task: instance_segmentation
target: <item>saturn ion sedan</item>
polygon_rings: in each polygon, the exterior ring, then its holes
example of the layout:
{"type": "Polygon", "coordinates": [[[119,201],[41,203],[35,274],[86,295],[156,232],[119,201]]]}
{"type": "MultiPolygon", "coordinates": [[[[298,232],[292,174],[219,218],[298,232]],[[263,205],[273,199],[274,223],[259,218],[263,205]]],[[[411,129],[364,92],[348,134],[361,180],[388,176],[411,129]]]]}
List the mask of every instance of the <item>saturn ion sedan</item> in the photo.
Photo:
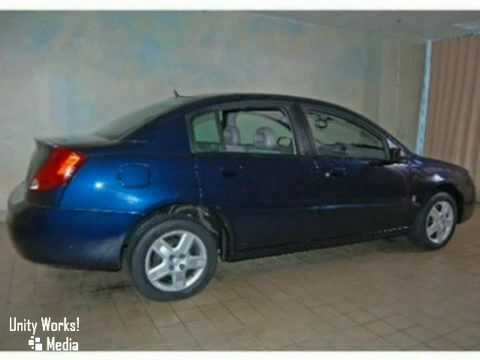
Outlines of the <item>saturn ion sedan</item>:
{"type": "Polygon", "coordinates": [[[291,96],[259,94],[225,94],[187,97],[178,96],[117,119],[88,136],[37,140],[26,177],[11,193],[8,205],[8,225],[13,243],[20,254],[35,262],[79,268],[119,270],[123,265],[129,268],[133,282],[140,293],[154,300],[167,301],[189,297],[206,286],[214,274],[218,260],[233,261],[351,243],[372,239],[406,235],[426,249],[438,249],[446,245],[453,235],[456,225],[469,219],[474,211],[475,191],[472,179],[463,167],[415,155],[394,137],[364,117],[342,107],[321,101],[291,96]]]}

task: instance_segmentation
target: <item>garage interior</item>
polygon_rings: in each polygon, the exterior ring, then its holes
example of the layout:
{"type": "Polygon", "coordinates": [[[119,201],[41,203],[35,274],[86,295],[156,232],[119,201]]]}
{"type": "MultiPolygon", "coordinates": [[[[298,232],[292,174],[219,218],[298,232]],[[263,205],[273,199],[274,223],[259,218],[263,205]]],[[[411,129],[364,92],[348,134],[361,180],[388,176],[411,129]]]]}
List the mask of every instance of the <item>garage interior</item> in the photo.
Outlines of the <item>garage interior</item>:
{"type": "MultiPolygon", "coordinates": [[[[333,102],[362,113],[394,135],[413,151],[464,166],[470,171],[480,195],[480,102],[480,12],[377,12],[282,12],[0,12],[0,161],[2,168],[0,187],[0,322],[7,325],[10,317],[38,319],[43,316],[80,318],[80,331],[76,336],[82,350],[480,350],[480,213],[458,228],[452,241],[441,251],[421,251],[404,237],[234,263],[220,263],[214,279],[204,291],[190,299],[169,303],[152,302],[138,295],[124,270],[118,273],[58,269],[30,263],[16,255],[4,224],[8,194],[25,176],[35,137],[74,135],[148,104],[173,96],[173,89],[184,95],[227,92],[263,92],[305,96],[333,102]]],[[[26,350],[26,337],[9,332],[6,325],[0,327],[0,350],[26,350]]]]}

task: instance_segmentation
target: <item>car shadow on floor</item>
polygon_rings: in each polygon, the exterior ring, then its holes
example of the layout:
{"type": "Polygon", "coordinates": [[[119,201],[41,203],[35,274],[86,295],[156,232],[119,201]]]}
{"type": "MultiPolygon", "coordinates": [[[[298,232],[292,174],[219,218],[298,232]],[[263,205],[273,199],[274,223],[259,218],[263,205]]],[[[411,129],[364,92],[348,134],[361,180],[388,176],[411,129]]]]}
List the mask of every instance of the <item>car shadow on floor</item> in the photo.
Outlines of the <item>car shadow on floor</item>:
{"type": "MultiPolygon", "coordinates": [[[[340,263],[344,261],[362,262],[382,254],[392,254],[403,253],[420,254],[426,252],[409,241],[406,237],[395,237],[397,238],[379,239],[371,241],[326,248],[276,256],[266,257],[247,260],[231,263],[225,263],[220,261],[215,279],[223,281],[227,281],[229,277],[236,278],[253,274],[271,273],[277,269],[285,270],[292,266],[293,270],[298,264],[309,265],[318,265],[327,264],[332,265],[336,262],[340,263]]],[[[102,283],[90,286],[89,291],[91,295],[109,292],[122,292],[133,286],[129,279],[129,275],[127,270],[123,269],[118,272],[102,272],[105,280],[102,283]]],[[[88,273],[93,273],[88,278],[95,277],[94,272],[86,271],[88,273]]]]}

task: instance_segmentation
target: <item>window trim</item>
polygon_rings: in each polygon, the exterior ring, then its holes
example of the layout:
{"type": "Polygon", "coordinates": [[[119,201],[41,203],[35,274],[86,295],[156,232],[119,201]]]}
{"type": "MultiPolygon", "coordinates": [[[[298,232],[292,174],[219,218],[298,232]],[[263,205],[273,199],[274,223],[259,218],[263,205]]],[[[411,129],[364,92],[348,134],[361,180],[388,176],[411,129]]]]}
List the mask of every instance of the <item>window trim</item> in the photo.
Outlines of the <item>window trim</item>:
{"type": "Polygon", "coordinates": [[[345,156],[347,157],[337,157],[332,155],[320,154],[316,145],[314,135],[309,122],[307,115],[308,112],[319,112],[323,114],[331,115],[350,123],[366,131],[380,140],[383,146],[387,161],[391,159],[387,138],[384,134],[376,129],[365,121],[364,121],[353,113],[348,112],[343,110],[325,106],[317,106],[309,104],[301,104],[300,107],[302,111],[309,138],[310,144],[313,149],[313,154],[317,157],[325,159],[334,159],[353,160],[364,161],[379,160],[375,158],[345,156]]]}
{"type": "Polygon", "coordinates": [[[190,152],[197,155],[200,154],[209,156],[216,155],[260,157],[268,157],[297,158],[302,155],[303,147],[299,145],[301,141],[295,112],[292,110],[293,102],[268,101],[260,100],[248,100],[249,101],[226,102],[228,103],[215,104],[198,109],[186,114],[185,118],[187,123],[187,131],[189,139],[190,152]],[[282,112],[289,120],[293,136],[294,153],[290,154],[276,153],[246,152],[238,151],[201,151],[195,150],[193,128],[193,119],[200,115],[211,112],[215,113],[217,124],[217,130],[219,133],[221,141],[220,145],[224,147],[224,139],[220,124],[221,119],[220,112],[223,111],[235,111],[233,110],[246,111],[276,110],[282,112]]]}

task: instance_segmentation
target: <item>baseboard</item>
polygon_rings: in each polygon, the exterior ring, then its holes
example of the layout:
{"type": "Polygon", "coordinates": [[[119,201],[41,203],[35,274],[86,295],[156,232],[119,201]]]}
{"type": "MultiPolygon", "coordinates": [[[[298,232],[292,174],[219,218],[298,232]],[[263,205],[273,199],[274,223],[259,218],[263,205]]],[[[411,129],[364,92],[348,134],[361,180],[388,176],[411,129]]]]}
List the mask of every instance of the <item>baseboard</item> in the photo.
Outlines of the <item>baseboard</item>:
{"type": "Polygon", "coordinates": [[[5,210],[1,210],[0,208],[0,223],[5,222],[6,220],[6,215],[7,211],[5,210]]]}

